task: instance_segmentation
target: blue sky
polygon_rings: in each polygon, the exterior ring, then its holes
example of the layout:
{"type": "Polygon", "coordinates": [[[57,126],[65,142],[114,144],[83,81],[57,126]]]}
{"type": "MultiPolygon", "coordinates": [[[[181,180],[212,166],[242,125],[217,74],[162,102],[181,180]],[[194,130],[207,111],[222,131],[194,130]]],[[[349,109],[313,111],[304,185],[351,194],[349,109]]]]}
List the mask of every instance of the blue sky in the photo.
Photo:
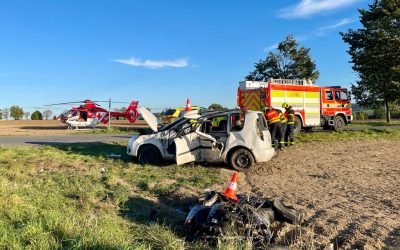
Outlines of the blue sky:
{"type": "Polygon", "coordinates": [[[199,0],[185,1],[181,0],[113,1],[98,0],[43,1],[2,0],[0,4],[0,108],[18,105],[29,111],[46,104],[87,99],[106,99],[110,97],[119,101],[139,100],[140,104],[156,110],[172,106],[183,106],[187,97],[191,97],[192,105],[207,106],[215,101],[229,107],[235,107],[237,84],[252,70],[255,62],[265,57],[269,50],[291,33],[306,47],[311,48],[311,53],[321,74],[317,82],[321,85],[349,85],[358,77],[351,69],[347,48],[337,32],[359,27],[357,8],[367,8],[368,0],[283,0],[277,1],[199,0]]]}

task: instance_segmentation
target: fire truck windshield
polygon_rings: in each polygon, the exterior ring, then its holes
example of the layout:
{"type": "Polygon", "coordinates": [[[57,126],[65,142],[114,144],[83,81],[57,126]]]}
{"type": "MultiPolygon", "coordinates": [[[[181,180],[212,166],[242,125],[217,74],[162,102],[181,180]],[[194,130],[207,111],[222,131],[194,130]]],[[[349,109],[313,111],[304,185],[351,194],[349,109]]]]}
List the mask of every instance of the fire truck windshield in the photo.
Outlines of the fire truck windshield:
{"type": "Polygon", "coordinates": [[[350,100],[351,96],[349,92],[345,90],[341,91],[336,91],[335,94],[335,99],[338,100],[350,100]]]}

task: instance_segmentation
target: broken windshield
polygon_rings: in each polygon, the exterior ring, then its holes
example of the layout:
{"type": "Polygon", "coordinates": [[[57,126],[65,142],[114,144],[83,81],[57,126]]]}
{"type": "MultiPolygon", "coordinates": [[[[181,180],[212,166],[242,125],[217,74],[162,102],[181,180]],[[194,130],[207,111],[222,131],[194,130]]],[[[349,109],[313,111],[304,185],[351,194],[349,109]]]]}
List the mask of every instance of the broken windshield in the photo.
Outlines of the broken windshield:
{"type": "Polygon", "coordinates": [[[160,132],[168,130],[172,128],[185,120],[189,120],[188,119],[183,117],[181,118],[180,118],[174,121],[173,122],[166,125],[159,130],[160,132]]]}

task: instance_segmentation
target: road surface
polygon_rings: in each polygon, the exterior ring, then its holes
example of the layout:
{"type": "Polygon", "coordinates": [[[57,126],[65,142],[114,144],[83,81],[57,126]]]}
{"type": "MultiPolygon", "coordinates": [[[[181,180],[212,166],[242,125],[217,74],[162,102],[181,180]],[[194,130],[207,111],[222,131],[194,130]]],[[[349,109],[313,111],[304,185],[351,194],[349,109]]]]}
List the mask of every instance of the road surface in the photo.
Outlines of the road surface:
{"type": "Polygon", "coordinates": [[[55,135],[43,136],[44,135],[37,136],[0,136],[0,145],[41,145],[61,143],[69,143],[90,142],[113,141],[128,141],[131,135],[115,134],[91,135],[70,134],[72,135],[55,135]]]}

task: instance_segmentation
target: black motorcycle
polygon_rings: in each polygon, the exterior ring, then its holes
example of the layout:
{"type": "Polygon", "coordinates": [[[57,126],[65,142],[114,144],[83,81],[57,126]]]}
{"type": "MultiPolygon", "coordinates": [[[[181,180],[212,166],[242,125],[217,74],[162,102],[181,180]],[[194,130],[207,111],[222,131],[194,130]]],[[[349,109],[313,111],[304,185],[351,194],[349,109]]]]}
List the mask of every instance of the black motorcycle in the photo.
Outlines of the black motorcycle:
{"type": "Polygon", "coordinates": [[[185,229],[188,241],[194,241],[196,240],[203,241],[211,245],[217,245],[218,239],[231,238],[240,241],[248,241],[252,242],[254,248],[265,248],[269,243],[272,237],[270,229],[270,224],[275,221],[285,221],[293,224],[299,222],[299,217],[296,211],[291,207],[286,206],[277,200],[272,201],[244,195],[238,195],[238,201],[235,202],[215,191],[209,191],[199,198],[204,203],[196,205],[192,208],[185,221],[185,229]]]}

